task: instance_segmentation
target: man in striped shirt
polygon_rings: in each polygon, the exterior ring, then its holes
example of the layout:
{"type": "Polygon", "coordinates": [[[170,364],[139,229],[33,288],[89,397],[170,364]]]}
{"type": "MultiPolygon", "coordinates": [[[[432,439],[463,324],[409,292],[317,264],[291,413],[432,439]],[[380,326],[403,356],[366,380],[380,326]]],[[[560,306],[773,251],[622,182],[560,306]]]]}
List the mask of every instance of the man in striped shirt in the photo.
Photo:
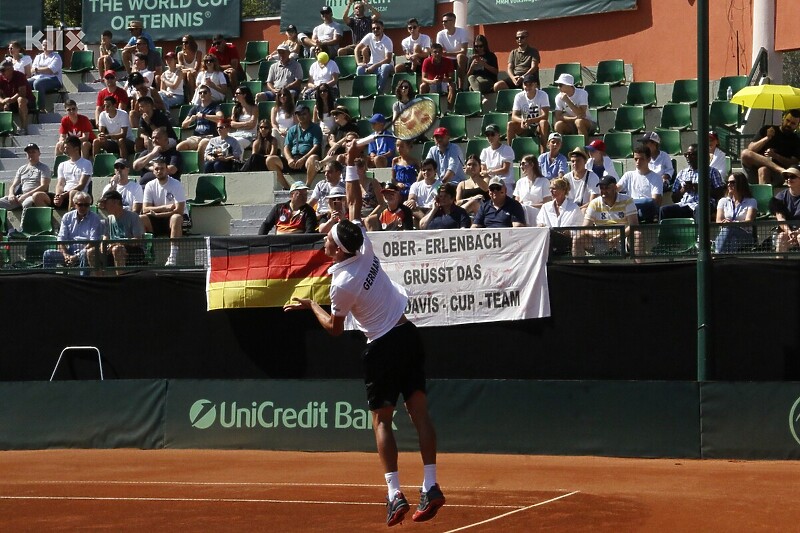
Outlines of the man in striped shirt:
{"type": "MultiPolygon", "coordinates": [[[[617,192],[616,179],[612,176],[606,175],[599,181],[600,196],[590,201],[584,217],[583,225],[589,227],[617,226],[624,225],[624,233],[627,239],[633,235],[637,255],[641,254],[641,239],[640,232],[633,231],[632,227],[638,225],[638,216],[635,203],[629,196],[617,192]]],[[[621,240],[622,230],[618,228],[608,229],[594,229],[582,231],[580,235],[573,239],[573,256],[580,257],[584,256],[587,249],[592,249],[595,254],[620,253],[625,252],[621,240]]]]}

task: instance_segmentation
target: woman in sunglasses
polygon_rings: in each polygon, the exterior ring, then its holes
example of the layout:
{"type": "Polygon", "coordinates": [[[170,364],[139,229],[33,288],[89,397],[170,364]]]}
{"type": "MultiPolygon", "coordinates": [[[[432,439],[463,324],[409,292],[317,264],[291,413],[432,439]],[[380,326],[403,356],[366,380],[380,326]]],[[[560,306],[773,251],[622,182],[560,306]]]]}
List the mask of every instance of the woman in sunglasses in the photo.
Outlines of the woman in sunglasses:
{"type": "Polygon", "coordinates": [[[471,90],[483,94],[491,93],[497,80],[498,70],[498,63],[497,56],[490,50],[488,41],[484,35],[477,35],[474,41],[473,48],[474,52],[469,61],[467,72],[468,80],[471,90]]]}
{"type": "Polygon", "coordinates": [[[408,80],[403,80],[397,84],[395,95],[397,100],[392,107],[392,122],[394,122],[405,109],[409,106],[411,101],[416,97],[416,92],[414,88],[408,80]]]}
{"type": "Polygon", "coordinates": [[[322,83],[316,90],[315,99],[315,105],[312,116],[312,121],[319,124],[325,136],[329,136],[335,125],[335,119],[331,113],[335,107],[335,98],[331,89],[326,83],[322,83]]]}
{"type": "Polygon", "coordinates": [[[181,42],[181,48],[177,55],[178,64],[183,73],[190,92],[194,93],[196,86],[195,80],[201,68],[202,64],[203,52],[199,48],[197,43],[193,36],[187,34],[182,37],[181,42]]]}
{"type": "MultiPolygon", "coordinates": [[[[733,224],[739,222],[750,222],[755,219],[757,208],[757,202],[753,197],[746,176],[741,172],[733,172],[727,179],[727,195],[718,202],[716,220],[717,224],[733,224]]],[[[735,253],[741,251],[748,251],[754,246],[754,241],[751,228],[738,225],[727,225],[722,227],[715,241],[715,253],[735,253]]]]}
{"type": "MultiPolygon", "coordinates": [[[[195,79],[195,87],[203,85],[207,87],[211,90],[212,101],[218,103],[223,102],[228,88],[224,72],[220,68],[217,58],[207,53],[203,58],[203,65],[195,79]]],[[[197,105],[200,100],[199,94],[196,90],[191,103],[197,105]]]]}
{"type": "Polygon", "coordinates": [[[259,115],[258,108],[255,103],[253,94],[249,87],[245,85],[240,85],[234,92],[234,98],[235,104],[232,113],[231,127],[233,131],[229,135],[235,138],[244,151],[249,147],[256,137],[259,120],[259,115]]]}

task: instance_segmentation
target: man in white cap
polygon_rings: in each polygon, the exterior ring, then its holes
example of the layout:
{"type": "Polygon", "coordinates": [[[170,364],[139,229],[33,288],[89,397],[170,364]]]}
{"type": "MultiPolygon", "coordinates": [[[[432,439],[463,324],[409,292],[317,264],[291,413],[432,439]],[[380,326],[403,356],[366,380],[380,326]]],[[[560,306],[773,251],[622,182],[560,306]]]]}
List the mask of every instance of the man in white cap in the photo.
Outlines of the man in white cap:
{"type": "Polygon", "coordinates": [[[576,87],[573,76],[563,72],[555,82],[561,92],[555,98],[555,130],[562,134],[581,134],[585,136],[589,136],[596,126],[588,114],[588,94],[586,90],[576,87]]]}
{"type": "Polygon", "coordinates": [[[322,23],[314,28],[312,32],[311,43],[313,46],[315,56],[320,52],[326,52],[330,58],[335,58],[341,41],[342,33],[337,23],[333,22],[333,12],[330,6],[326,5],[321,8],[320,13],[322,19],[322,23]]]}
{"type": "Polygon", "coordinates": [[[645,133],[645,135],[638,140],[650,149],[650,159],[649,166],[650,170],[659,176],[663,182],[663,190],[667,191],[671,189],[673,177],[675,171],[673,167],[670,155],[665,152],[660,150],[660,136],[654,131],[645,133]]]}
{"type": "Polygon", "coordinates": [[[471,228],[526,227],[526,217],[524,209],[520,203],[508,194],[504,179],[499,176],[494,176],[489,181],[489,194],[490,200],[482,203],[473,220],[471,228]]]}
{"type": "Polygon", "coordinates": [[[140,37],[146,40],[148,45],[149,50],[155,50],[156,48],[155,44],[151,36],[146,32],[144,32],[142,20],[131,20],[128,25],[128,29],[131,34],[131,37],[122,50],[122,55],[123,65],[128,73],[129,75],[131,73],[132,65],[132,57],[137,51],[137,40],[140,37]]]}
{"type": "Polygon", "coordinates": [[[290,90],[296,99],[302,87],[303,72],[300,64],[294,59],[290,58],[290,49],[286,44],[282,44],[277,47],[277,51],[279,56],[279,61],[271,65],[268,72],[266,82],[266,91],[256,94],[256,101],[274,101],[279,90],[285,88],[290,90]]]}
{"type": "Polygon", "coordinates": [[[800,166],[791,166],[782,173],[789,187],[776,194],[770,201],[769,208],[779,222],[780,232],[775,235],[775,252],[787,252],[790,248],[796,250],[800,245],[800,209],[800,166]]]}
{"type": "Polygon", "coordinates": [[[295,181],[290,188],[290,200],[285,203],[275,205],[270,213],[262,223],[259,229],[258,235],[268,235],[274,227],[277,234],[317,233],[317,218],[313,208],[308,205],[307,200],[309,187],[303,181],[295,181]]]}
{"type": "MultiPolygon", "coordinates": [[[[141,214],[143,205],[143,190],[141,185],[137,182],[129,179],[129,166],[127,160],[123,158],[118,158],[114,164],[114,175],[111,180],[105,187],[102,192],[103,195],[110,191],[117,191],[121,197],[122,206],[125,210],[133,212],[137,214],[141,214]]],[[[101,209],[104,206],[100,205],[101,209]]]]}
{"type": "Polygon", "coordinates": [[[569,171],[567,158],[560,151],[563,142],[562,135],[556,132],[552,132],[548,137],[547,146],[547,150],[538,157],[538,161],[542,175],[549,180],[560,177],[564,177],[569,171]]]}

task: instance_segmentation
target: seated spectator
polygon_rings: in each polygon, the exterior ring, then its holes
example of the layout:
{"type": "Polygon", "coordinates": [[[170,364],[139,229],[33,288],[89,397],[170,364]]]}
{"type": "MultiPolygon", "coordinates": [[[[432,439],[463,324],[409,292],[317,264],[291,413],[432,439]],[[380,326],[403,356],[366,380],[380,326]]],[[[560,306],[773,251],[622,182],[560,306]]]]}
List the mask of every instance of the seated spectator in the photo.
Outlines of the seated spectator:
{"type": "Polygon", "coordinates": [[[270,213],[261,224],[258,235],[268,235],[274,227],[277,234],[316,233],[318,224],[315,212],[307,202],[307,195],[309,187],[302,181],[295,181],[290,188],[290,200],[285,203],[275,205],[270,213]]]}
{"type": "Polygon", "coordinates": [[[384,33],[384,24],[382,20],[374,20],[371,25],[372,33],[366,35],[356,47],[355,53],[358,64],[357,75],[373,74],[377,75],[378,92],[382,94],[386,92],[387,85],[394,71],[394,65],[393,42],[384,33]],[[359,59],[369,49],[369,59],[365,61],[359,59]]]}
{"type": "Polygon", "coordinates": [[[146,69],[154,74],[153,81],[156,87],[158,87],[163,69],[163,63],[161,55],[149,40],[139,36],[136,41],[136,52],[133,57],[141,55],[146,59],[146,69]]]}
{"type": "Polygon", "coordinates": [[[660,149],[660,137],[655,131],[646,133],[638,140],[649,148],[650,154],[650,159],[649,168],[663,180],[663,191],[668,191],[671,187],[675,171],[672,164],[670,155],[660,149]]]}
{"type": "Polygon", "coordinates": [[[460,147],[454,143],[450,143],[450,138],[448,130],[444,127],[439,126],[433,132],[435,145],[430,148],[428,153],[425,159],[433,159],[438,173],[438,176],[442,182],[451,182],[457,184],[465,179],[464,168],[464,157],[460,147]]]}
{"type": "Polygon", "coordinates": [[[325,234],[329,233],[330,229],[341,220],[349,219],[348,208],[346,204],[346,192],[343,184],[331,188],[327,196],[327,202],[329,210],[325,216],[319,218],[320,225],[318,229],[319,233],[325,234]]]}
{"type": "Polygon", "coordinates": [[[544,203],[549,202],[552,198],[550,194],[550,181],[542,176],[535,156],[529,154],[523,157],[520,163],[521,176],[516,185],[513,196],[525,208],[527,225],[534,226],[540,209],[544,203]]]}
{"type": "Polygon", "coordinates": [[[386,128],[386,118],[381,113],[376,113],[370,119],[374,136],[370,142],[368,148],[368,158],[369,166],[375,168],[386,168],[394,157],[396,149],[395,144],[396,140],[386,128]]]}
{"type": "Polygon", "coordinates": [[[550,180],[559,177],[564,177],[568,171],[568,163],[566,157],[560,153],[562,142],[562,135],[556,132],[551,132],[548,137],[547,150],[539,156],[538,161],[543,176],[550,180]]]}
{"type": "Polygon", "coordinates": [[[51,179],[51,172],[48,166],[40,161],[40,150],[37,144],[31,143],[24,147],[28,162],[18,169],[8,189],[8,194],[0,199],[0,208],[12,210],[34,206],[40,207],[49,205],[49,199],[47,195],[51,179]]]}
{"type": "Polygon", "coordinates": [[[439,189],[433,206],[428,212],[420,221],[420,229],[426,230],[470,228],[471,224],[470,217],[466,210],[455,204],[456,190],[456,185],[449,183],[445,183],[439,189]]]}
{"type": "Polygon", "coordinates": [[[156,128],[164,128],[172,146],[176,145],[178,141],[177,136],[172,126],[169,118],[164,110],[155,108],[152,98],[148,96],[142,96],[137,101],[137,108],[139,118],[137,138],[135,140],[135,151],[139,152],[153,149],[152,135],[156,128]]]}
{"type": "Polygon", "coordinates": [[[746,251],[750,251],[755,243],[752,232],[752,228],[736,224],[738,222],[752,222],[755,218],[757,211],[757,201],[753,198],[747,178],[743,172],[734,172],[727,179],[728,194],[720,200],[717,207],[716,222],[720,224],[724,224],[715,240],[715,253],[734,253],[746,251]]]}
{"type": "Polygon", "coordinates": [[[23,45],[18,41],[12,41],[8,47],[8,56],[12,61],[14,70],[25,75],[26,80],[32,76],[32,65],[33,59],[28,55],[24,53],[23,45]]]}
{"type": "Polygon", "coordinates": [[[43,268],[55,268],[59,266],[74,267],[95,267],[97,263],[97,245],[103,234],[103,223],[99,215],[89,210],[92,204],[90,194],[83,192],[77,192],[74,196],[75,207],[63,215],[57,239],[61,243],[56,250],[45,250],[43,257],[43,268]]]}
{"type": "Polygon", "coordinates": [[[182,37],[181,42],[181,48],[177,56],[178,64],[182,72],[190,93],[194,94],[196,87],[196,78],[202,66],[203,51],[199,49],[197,42],[192,35],[188,34],[182,37]]]}
{"type": "Polygon", "coordinates": [[[515,185],[514,171],[513,164],[515,154],[509,145],[501,142],[499,128],[496,124],[490,124],[485,127],[484,133],[490,145],[481,151],[480,158],[482,165],[482,174],[488,179],[495,176],[499,176],[503,178],[506,184],[508,194],[512,196],[515,185]]]}
{"type": "Polygon", "coordinates": [[[284,88],[292,92],[293,99],[296,99],[302,87],[303,72],[300,64],[294,59],[290,58],[290,51],[289,47],[282,44],[277,47],[277,50],[279,58],[278,62],[271,65],[268,71],[266,82],[266,91],[256,94],[256,101],[274,101],[280,90],[284,88]]]}
{"type": "Polygon", "coordinates": [[[414,213],[415,218],[420,219],[424,216],[433,205],[442,182],[437,175],[437,165],[435,160],[429,158],[422,162],[420,176],[416,182],[412,184],[409,190],[408,200],[403,203],[414,213]]]}
{"type": "Polygon", "coordinates": [[[324,51],[331,58],[336,57],[339,46],[341,43],[342,33],[337,23],[333,22],[333,11],[331,7],[326,5],[321,8],[320,13],[322,19],[322,23],[314,27],[310,41],[314,53],[312,57],[324,51]]]}
{"type": "MultiPolygon", "coordinates": [[[[93,171],[92,162],[82,157],[82,144],[79,138],[73,135],[69,135],[64,142],[64,149],[68,159],[60,164],[57,168],[58,176],[55,193],[47,193],[52,205],[57,208],[73,209],[76,195],[81,192],[91,193],[91,183],[93,171]]],[[[36,193],[34,200],[38,205],[42,203],[44,199],[39,197],[39,193],[36,193]]]]}
{"type": "Polygon", "coordinates": [[[203,59],[203,65],[196,78],[195,83],[197,88],[191,102],[194,106],[199,104],[201,100],[199,93],[202,87],[211,90],[211,100],[216,103],[220,103],[225,100],[228,89],[228,84],[224,73],[219,66],[218,59],[210,54],[206,54],[203,59]]]}
{"type": "MultiPolygon", "coordinates": [[[[135,53],[133,59],[132,73],[138,73],[143,77],[148,88],[153,87],[157,90],[159,86],[155,83],[156,73],[148,68],[147,67],[147,54],[135,53]]],[[[128,86],[129,95],[135,90],[133,86],[128,86]]]]}
{"type": "Polygon", "coordinates": [[[211,138],[205,148],[203,171],[207,173],[223,174],[234,170],[234,166],[237,162],[241,162],[243,151],[235,138],[229,136],[230,126],[230,120],[222,118],[217,124],[218,136],[211,138]]]}
{"type": "Polygon", "coordinates": [[[596,129],[596,125],[588,114],[588,94],[586,90],[574,87],[574,79],[572,75],[563,72],[556,81],[560,91],[555,100],[555,130],[562,134],[581,134],[587,137],[596,129]]]}
{"type": "Polygon", "coordinates": [[[489,192],[490,200],[482,203],[473,219],[472,228],[524,227],[526,218],[523,207],[512,197],[507,194],[506,181],[500,176],[494,176],[489,181],[489,192]]]}
{"type": "Polygon", "coordinates": [[[0,63],[0,111],[18,111],[20,119],[20,125],[16,130],[16,135],[27,135],[28,117],[29,105],[36,105],[31,88],[28,84],[24,74],[14,70],[12,62],[6,59],[0,63]]]}
{"type": "Polygon", "coordinates": [[[314,188],[308,203],[311,207],[316,209],[317,214],[321,222],[327,220],[330,210],[327,199],[331,191],[336,188],[344,189],[345,184],[342,178],[343,165],[337,161],[333,161],[325,165],[324,175],[325,179],[317,183],[314,188]]]}
{"type": "Polygon", "coordinates": [[[547,141],[550,131],[549,118],[550,106],[548,94],[538,89],[535,77],[530,74],[523,76],[523,84],[524,90],[516,95],[513,102],[511,118],[507,125],[507,135],[509,146],[517,136],[533,137],[537,138],[543,154],[547,151],[547,141]]]}
{"type": "Polygon", "coordinates": [[[326,83],[322,83],[317,89],[315,97],[315,106],[312,114],[313,116],[312,121],[319,124],[326,139],[330,135],[335,125],[335,118],[331,113],[335,108],[335,99],[332,92],[326,83]]]}
{"type": "Polygon", "coordinates": [[[338,55],[354,55],[357,44],[371,31],[372,21],[380,19],[380,12],[374,9],[369,3],[356,0],[348,2],[342,18],[343,23],[351,29],[352,44],[340,47],[338,51],[338,55]],[[353,13],[353,17],[349,16],[352,7],[353,13]],[[371,11],[371,15],[367,15],[367,10],[371,11]]]}
{"type": "MultiPolygon", "coordinates": [[[[298,31],[295,25],[289,24],[285,30],[286,39],[278,45],[281,46],[288,47],[289,51],[289,58],[295,60],[302,56],[303,50],[303,46],[298,37],[298,31]]],[[[278,60],[280,56],[277,49],[267,56],[266,60],[278,60]]]]}
{"type": "Polygon", "coordinates": [[[211,96],[210,89],[204,86],[200,86],[197,91],[200,98],[200,103],[193,106],[189,111],[181,126],[184,129],[188,129],[194,126],[194,131],[192,136],[178,143],[177,148],[179,151],[186,150],[196,150],[202,154],[209,139],[216,135],[216,124],[224,115],[218,103],[214,102],[211,96]]]}
{"type": "Polygon", "coordinates": [[[452,106],[455,100],[456,88],[453,79],[455,74],[454,63],[447,58],[443,56],[443,50],[440,44],[434,43],[431,48],[431,55],[423,61],[420,88],[420,94],[435,93],[446,96],[448,105],[452,106]]]}
{"type": "Polygon", "coordinates": [[[285,139],[289,129],[297,123],[297,118],[295,114],[295,97],[289,88],[283,88],[278,91],[277,96],[277,102],[271,111],[272,135],[282,150],[285,143],[285,139]]]}
{"type": "Polygon", "coordinates": [[[788,188],[779,192],[770,200],[769,208],[779,222],[778,231],[774,237],[775,251],[781,253],[797,249],[800,245],[800,231],[798,223],[789,222],[800,220],[800,167],[795,165],[785,170],[782,175],[787,180],[788,188]]]}
{"type": "Polygon", "coordinates": [[[331,61],[326,52],[320,52],[317,56],[317,61],[310,66],[309,73],[309,79],[303,93],[303,99],[315,99],[318,90],[324,85],[328,89],[334,100],[339,96],[338,80],[340,72],[338,66],[335,61],[331,61]]]}
{"type": "Polygon", "coordinates": [[[131,20],[128,25],[128,29],[131,34],[130,38],[122,50],[122,56],[123,64],[129,75],[131,72],[133,55],[140,49],[137,45],[140,38],[146,40],[148,45],[148,50],[155,50],[155,45],[153,39],[148,33],[144,31],[142,20],[131,20]]]}
{"type": "Polygon", "coordinates": [[[469,85],[472,91],[488,94],[494,92],[494,86],[497,81],[498,69],[498,61],[496,55],[490,50],[487,38],[483,35],[477,35],[474,40],[473,48],[474,52],[472,56],[469,60],[466,73],[469,85]]]}
{"type": "Polygon", "coordinates": [[[407,200],[410,188],[417,180],[419,174],[420,162],[411,154],[412,142],[399,139],[396,142],[396,149],[397,155],[392,161],[392,183],[396,184],[396,189],[399,193],[401,201],[407,200]]]}
{"type": "Polygon", "coordinates": [[[95,157],[102,152],[119,154],[123,158],[127,158],[128,154],[133,151],[134,147],[128,114],[126,111],[117,108],[117,102],[114,96],[107,96],[104,101],[105,109],[100,115],[98,125],[99,133],[93,142],[93,156],[95,157]]]}
{"type": "Polygon", "coordinates": [[[319,168],[330,161],[337,160],[342,164],[344,161],[345,147],[347,143],[354,139],[358,138],[358,125],[350,116],[348,109],[343,106],[336,106],[331,112],[334,122],[333,128],[328,136],[328,150],[326,156],[319,163],[319,168]]]}
{"type": "Polygon", "coordinates": [[[126,159],[120,158],[114,162],[114,175],[109,183],[104,187],[99,204],[100,208],[104,210],[103,199],[109,192],[116,192],[120,196],[121,207],[127,211],[131,211],[137,215],[141,214],[143,203],[143,190],[141,185],[135,181],[129,179],[129,167],[126,159]]]}
{"type": "Polygon", "coordinates": [[[384,204],[378,206],[365,220],[365,225],[369,231],[381,231],[414,230],[414,216],[410,208],[403,203],[401,192],[398,188],[398,184],[392,183],[386,183],[383,188],[381,193],[384,200],[384,204]]]}
{"type": "Polygon", "coordinates": [[[158,160],[165,162],[167,175],[180,182],[183,167],[183,163],[180,155],[167,133],[168,129],[161,127],[154,130],[152,136],[152,150],[141,153],[137,159],[133,162],[133,169],[141,173],[139,183],[143,188],[151,181],[157,178],[154,172],[155,162],[158,160]]]}
{"type": "MultiPolygon", "coordinates": [[[[584,215],[583,226],[589,227],[594,226],[602,228],[617,225],[625,225],[624,233],[627,239],[634,238],[634,243],[636,254],[641,255],[642,240],[639,232],[631,230],[639,224],[635,204],[631,198],[617,191],[616,179],[611,176],[604,176],[599,183],[600,196],[590,201],[584,215]]],[[[577,257],[584,257],[587,249],[592,249],[596,253],[605,253],[616,250],[622,252],[625,246],[620,242],[621,232],[615,229],[584,230],[573,239],[573,245],[572,256],[577,257]]]]}
{"type": "MultiPolygon", "coordinates": [[[[109,190],[102,195],[101,201],[107,216],[103,241],[113,241],[105,246],[106,264],[112,264],[118,269],[130,265],[145,265],[145,255],[141,241],[125,242],[143,238],[144,232],[142,221],[138,213],[124,208],[122,195],[117,190],[109,190]]],[[[117,275],[121,274],[122,270],[117,270],[117,275]]]]}
{"type": "Polygon", "coordinates": [[[243,150],[246,150],[252,143],[256,137],[259,118],[259,113],[258,108],[255,103],[254,96],[250,89],[247,85],[241,85],[234,91],[234,98],[235,104],[232,113],[232,118],[230,124],[232,130],[229,135],[236,139],[243,150]]]}
{"type": "Polygon", "coordinates": [[[711,166],[719,172],[720,176],[726,175],[728,171],[727,166],[726,155],[724,151],[719,148],[719,139],[717,134],[712,130],[709,134],[709,152],[711,159],[711,166]]]}
{"type": "Polygon", "coordinates": [[[182,184],[167,174],[167,162],[162,159],[156,159],[153,163],[153,173],[156,178],[152,180],[144,187],[142,215],[140,217],[145,233],[151,233],[156,237],[164,236],[170,238],[170,251],[165,266],[176,266],[178,262],[179,246],[177,241],[182,235],[182,226],[186,203],[186,195],[182,184]]]}
{"type": "Polygon", "coordinates": [[[496,83],[494,88],[495,92],[505,89],[523,88],[523,81],[526,76],[532,76],[537,87],[540,87],[539,66],[541,59],[539,51],[528,44],[528,30],[518,30],[515,37],[518,47],[511,51],[508,58],[508,64],[506,74],[501,80],[496,83]]]}
{"type": "Polygon", "coordinates": [[[658,214],[662,200],[662,186],[661,177],[649,169],[650,155],[650,148],[638,142],[634,149],[633,158],[636,166],[635,170],[624,173],[617,185],[618,191],[626,194],[633,200],[636,207],[640,223],[658,221],[658,214]]]}
{"type": "Polygon", "coordinates": [[[49,44],[46,38],[41,41],[42,48],[42,52],[36,55],[32,62],[31,75],[28,79],[28,83],[31,85],[33,90],[39,91],[39,94],[44,95],[48,92],[52,91],[56,91],[62,88],[62,59],[58,53],[49,49],[49,44]]]}
{"type": "Polygon", "coordinates": [[[366,217],[378,207],[384,204],[382,192],[383,186],[376,178],[367,176],[367,166],[366,161],[362,158],[356,158],[354,161],[358,177],[359,184],[362,196],[362,217],[366,217]]]}
{"type": "Polygon", "coordinates": [[[95,120],[95,124],[99,123],[100,113],[104,111],[105,107],[105,98],[109,96],[113,96],[116,102],[116,106],[120,109],[128,111],[130,98],[124,88],[117,86],[117,79],[115,70],[110,69],[103,72],[103,80],[105,87],[98,92],[96,100],[96,107],[94,116],[95,120]]]}
{"type": "Polygon", "coordinates": [[[601,192],[598,187],[600,179],[594,173],[586,168],[588,160],[588,155],[583,148],[577,147],[570,152],[570,160],[573,170],[563,177],[570,183],[570,188],[569,197],[585,211],[590,201],[599,196],[601,192]]]}
{"type": "Polygon", "coordinates": [[[184,84],[185,80],[183,72],[178,66],[176,54],[173,52],[168,52],[165,56],[165,60],[168,68],[162,72],[161,83],[159,93],[167,108],[179,107],[184,104],[185,99],[184,94],[184,84]]]}
{"type": "Polygon", "coordinates": [[[796,134],[800,121],[800,109],[794,109],[785,112],[780,125],[764,125],[754,137],[752,142],[741,153],[741,163],[748,172],[757,174],[759,184],[771,184],[778,181],[785,169],[800,162],[800,139],[796,134]]]}
{"type": "Polygon", "coordinates": [[[92,151],[92,144],[95,138],[92,125],[88,118],[84,115],[78,113],[78,108],[75,100],[69,100],[64,104],[67,115],[63,117],[60,123],[59,134],[59,140],[56,145],[55,150],[55,156],[66,154],[66,140],[71,136],[76,137],[80,143],[81,148],[81,152],[84,158],[89,158],[92,151]]]}
{"type": "Polygon", "coordinates": [[[581,226],[584,218],[583,212],[578,205],[568,198],[570,186],[569,182],[563,178],[555,178],[550,182],[550,194],[554,200],[545,203],[539,211],[535,221],[537,226],[551,228],[550,235],[550,253],[554,255],[564,255],[570,253],[572,246],[572,235],[567,231],[560,230],[556,228],[581,226]]]}
{"type": "MultiPolygon", "coordinates": [[[[659,213],[661,219],[676,218],[694,218],[699,213],[697,209],[699,202],[699,190],[697,186],[699,182],[698,144],[691,144],[684,155],[689,165],[679,172],[672,188],[672,204],[662,206],[659,213]]],[[[724,193],[726,188],[718,171],[714,167],[709,167],[709,181],[711,193],[711,203],[715,211],[716,201],[720,199],[724,193]]]]}
{"type": "Polygon", "coordinates": [[[419,23],[416,18],[410,18],[407,22],[408,37],[404,38],[401,43],[401,47],[405,57],[405,61],[395,67],[397,72],[412,72],[417,74],[421,74],[422,63],[430,54],[432,42],[429,36],[421,33],[419,23]]]}
{"type": "Polygon", "coordinates": [[[460,27],[456,27],[456,14],[449,12],[442,15],[442,22],[444,29],[438,32],[435,39],[436,43],[442,46],[443,52],[443,57],[449,59],[457,71],[457,79],[451,80],[455,83],[462,89],[466,89],[467,51],[469,38],[465,29],[460,27]]]}
{"type": "Polygon", "coordinates": [[[132,124],[140,123],[140,119],[138,102],[140,98],[149,97],[152,101],[154,108],[162,110],[165,114],[169,114],[168,110],[157,89],[149,85],[139,72],[133,72],[128,79],[128,84],[133,90],[129,93],[130,103],[130,109],[129,118],[132,124]]]}
{"type": "Polygon", "coordinates": [[[98,53],[97,68],[98,72],[102,73],[108,70],[114,71],[122,69],[122,62],[119,49],[113,42],[113,33],[109,30],[104,30],[101,35],[98,53]]]}
{"type": "Polygon", "coordinates": [[[601,140],[595,139],[590,144],[584,147],[591,159],[589,166],[590,170],[600,177],[607,174],[619,179],[617,172],[612,160],[606,153],[606,144],[601,140]]]}
{"type": "Polygon", "coordinates": [[[245,73],[240,62],[240,58],[238,50],[234,44],[230,42],[226,42],[224,36],[220,34],[215,34],[212,38],[212,45],[208,53],[217,59],[220,69],[227,78],[226,84],[233,88],[238,87],[239,82],[246,79],[245,73]]]}
{"type": "Polygon", "coordinates": [[[477,212],[482,202],[489,200],[489,191],[488,180],[483,173],[479,155],[472,154],[466,158],[465,169],[466,179],[458,183],[456,194],[456,204],[462,207],[469,213],[473,215],[477,212]]]}
{"type": "Polygon", "coordinates": [[[395,95],[398,100],[392,104],[392,115],[391,122],[394,122],[400,115],[410,104],[412,100],[416,97],[416,92],[411,84],[406,80],[402,80],[396,85],[395,95]]]}
{"type": "Polygon", "coordinates": [[[304,105],[298,105],[295,110],[295,116],[299,122],[288,129],[286,136],[286,141],[283,149],[286,162],[284,169],[289,168],[288,172],[306,169],[306,184],[310,187],[317,173],[316,164],[320,158],[322,143],[322,132],[320,127],[312,122],[310,110],[304,105]]]}
{"type": "Polygon", "coordinates": [[[247,172],[266,171],[270,170],[276,172],[278,181],[283,190],[288,190],[289,186],[283,174],[283,164],[280,154],[280,149],[277,142],[272,136],[270,125],[268,120],[264,119],[259,122],[258,133],[253,143],[251,156],[242,168],[242,172],[247,172]]]}

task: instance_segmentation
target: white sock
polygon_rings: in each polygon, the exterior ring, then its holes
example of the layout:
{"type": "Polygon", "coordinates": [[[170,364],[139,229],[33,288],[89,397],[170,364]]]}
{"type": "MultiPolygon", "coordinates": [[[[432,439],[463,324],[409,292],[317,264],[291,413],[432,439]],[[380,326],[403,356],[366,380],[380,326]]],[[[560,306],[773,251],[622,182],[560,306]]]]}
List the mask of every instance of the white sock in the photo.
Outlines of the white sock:
{"type": "Polygon", "coordinates": [[[423,492],[428,492],[432,486],[437,483],[436,478],[436,464],[424,465],[424,475],[423,484],[422,488],[423,492]]]}
{"type": "Polygon", "coordinates": [[[177,244],[171,242],[170,247],[170,252],[169,257],[173,259],[177,259],[179,249],[177,244]]]}
{"type": "Polygon", "coordinates": [[[385,473],[385,478],[388,488],[388,496],[390,501],[393,500],[397,492],[400,492],[399,472],[396,471],[394,472],[385,473]]]}

